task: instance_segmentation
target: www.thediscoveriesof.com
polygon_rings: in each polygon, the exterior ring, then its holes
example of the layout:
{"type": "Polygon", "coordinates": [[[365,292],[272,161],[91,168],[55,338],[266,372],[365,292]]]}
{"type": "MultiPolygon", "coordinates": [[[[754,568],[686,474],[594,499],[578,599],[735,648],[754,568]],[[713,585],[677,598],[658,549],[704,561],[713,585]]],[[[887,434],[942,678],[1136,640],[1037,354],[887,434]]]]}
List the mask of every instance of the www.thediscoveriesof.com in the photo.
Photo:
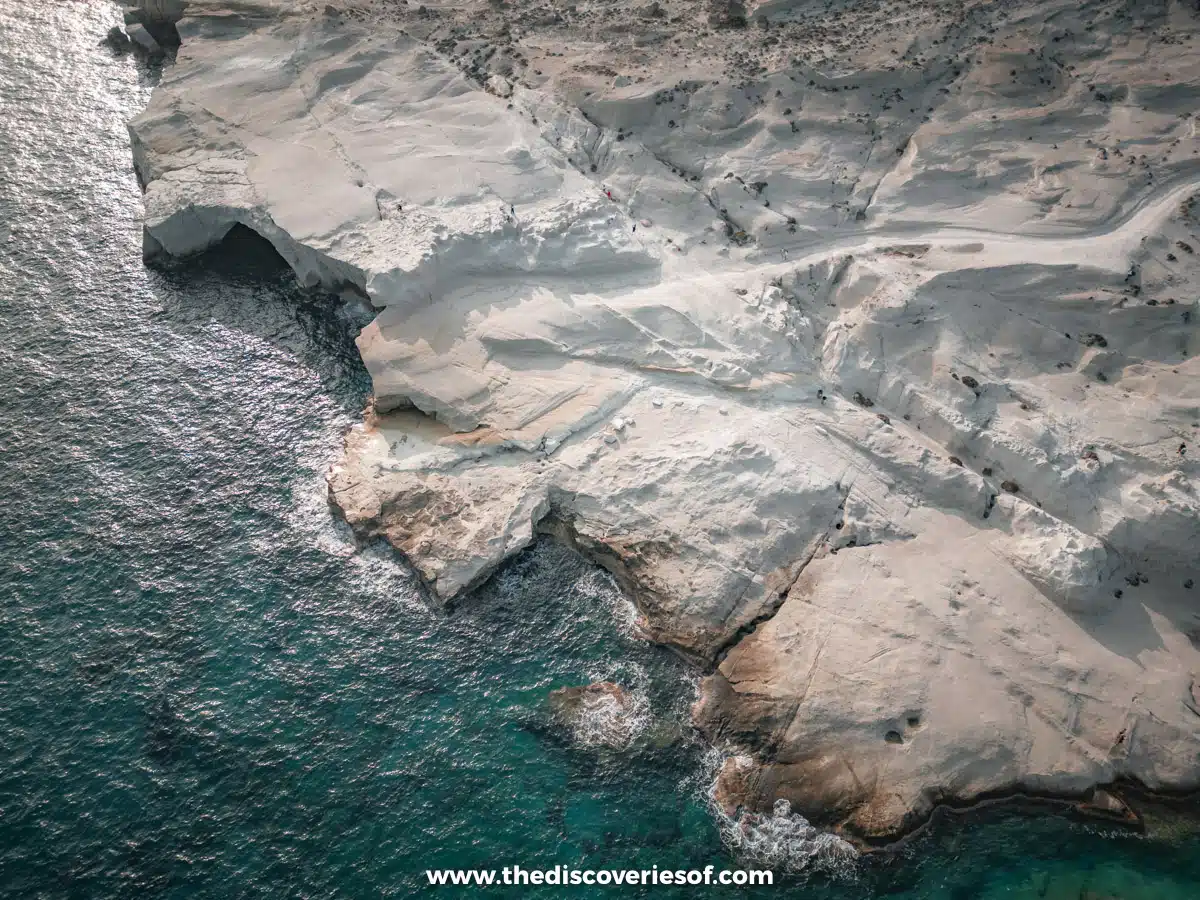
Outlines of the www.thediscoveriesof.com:
{"type": "Polygon", "coordinates": [[[476,869],[462,870],[425,870],[429,885],[640,885],[698,885],[707,884],[730,885],[773,885],[773,873],[769,870],[717,870],[710,864],[702,870],[661,870],[656,867],[649,870],[578,870],[563,866],[556,866],[550,869],[524,869],[519,866],[510,866],[497,870],[476,869]]]}

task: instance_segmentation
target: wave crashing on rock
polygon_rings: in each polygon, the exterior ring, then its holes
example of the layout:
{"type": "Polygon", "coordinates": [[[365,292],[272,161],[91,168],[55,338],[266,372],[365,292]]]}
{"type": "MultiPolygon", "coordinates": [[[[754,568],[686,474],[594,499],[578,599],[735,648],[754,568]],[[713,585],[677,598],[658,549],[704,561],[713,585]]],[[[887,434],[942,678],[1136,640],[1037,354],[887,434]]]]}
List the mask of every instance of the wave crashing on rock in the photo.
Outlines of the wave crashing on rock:
{"type": "Polygon", "coordinates": [[[597,682],[586,686],[561,688],[550,693],[549,701],[555,720],[570,732],[575,743],[581,747],[604,748],[619,750],[627,748],[637,736],[645,730],[650,720],[648,699],[642,691],[630,691],[612,682],[597,682]]]}
{"type": "Polygon", "coordinates": [[[816,870],[830,874],[851,875],[859,853],[853,846],[838,836],[815,827],[801,815],[792,812],[789,800],[778,799],[769,814],[744,812],[732,817],[718,810],[717,816],[723,841],[730,850],[741,859],[773,869],[796,873],[816,870]]]}

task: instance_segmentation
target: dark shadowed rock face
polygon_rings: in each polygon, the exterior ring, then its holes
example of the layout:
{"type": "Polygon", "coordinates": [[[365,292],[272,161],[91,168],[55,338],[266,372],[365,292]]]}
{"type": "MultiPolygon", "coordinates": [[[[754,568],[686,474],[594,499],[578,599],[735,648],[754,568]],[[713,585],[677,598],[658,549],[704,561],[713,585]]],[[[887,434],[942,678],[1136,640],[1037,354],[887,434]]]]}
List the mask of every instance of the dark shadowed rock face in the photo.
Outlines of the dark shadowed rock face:
{"type": "Polygon", "coordinates": [[[740,0],[710,0],[708,11],[708,21],[711,26],[730,28],[744,27],[747,23],[747,12],[745,3],[740,0]]]}

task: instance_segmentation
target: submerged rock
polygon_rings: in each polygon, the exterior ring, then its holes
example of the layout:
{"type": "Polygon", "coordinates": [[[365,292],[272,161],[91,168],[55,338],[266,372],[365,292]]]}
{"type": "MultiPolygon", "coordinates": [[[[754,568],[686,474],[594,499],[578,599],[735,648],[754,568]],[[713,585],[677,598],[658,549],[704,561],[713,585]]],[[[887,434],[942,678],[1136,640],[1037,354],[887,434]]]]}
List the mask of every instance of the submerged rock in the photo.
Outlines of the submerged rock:
{"type": "Polygon", "coordinates": [[[164,49],[150,33],[146,27],[138,22],[126,26],[127,35],[133,47],[139,52],[153,60],[162,58],[165,53],[164,49]]]}
{"type": "Polygon", "coordinates": [[[619,685],[611,682],[598,682],[584,686],[562,688],[551,692],[547,698],[555,721],[570,731],[578,744],[585,746],[598,746],[621,750],[628,746],[633,738],[645,725],[644,702],[619,685]]]}
{"type": "Polygon", "coordinates": [[[127,52],[131,47],[131,41],[128,35],[118,26],[113,26],[109,30],[105,38],[105,43],[116,52],[127,52]]]}

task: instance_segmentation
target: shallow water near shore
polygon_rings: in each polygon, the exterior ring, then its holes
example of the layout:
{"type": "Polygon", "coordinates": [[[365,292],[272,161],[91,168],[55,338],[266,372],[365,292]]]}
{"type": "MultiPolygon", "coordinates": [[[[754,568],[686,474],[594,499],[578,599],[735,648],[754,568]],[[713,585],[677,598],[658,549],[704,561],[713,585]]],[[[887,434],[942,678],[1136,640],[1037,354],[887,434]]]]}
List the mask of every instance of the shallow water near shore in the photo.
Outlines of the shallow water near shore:
{"type": "MultiPolygon", "coordinates": [[[[140,256],[140,203],[124,123],[145,104],[154,75],[99,44],[118,11],[105,1],[26,4],[0,0],[0,503],[0,897],[402,897],[430,893],[422,873],[428,868],[694,868],[735,866],[705,799],[711,758],[685,727],[696,676],[669,654],[629,636],[626,604],[608,579],[560,548],[540,543],[449,616],[428,610],[409,575],[383,547],[356,550],[324,504],[323,471],[336,457],[342,432],[359,418],[369,385],[350,338],[351,324],[325,297],[298,290],[290,274],[251,241],[163,273],[145,269],[140,256]],[[627,750],[581,745],[551,726],[544,702],[549,690],[609,678],[635,691],[648,718],[627,750]]],[[[900,852],[841,870],[786,876],[759,893],[804,898],[1193,898],[1200,895],[1200,840],[1184,826],[1167,839],[1150,840],[1053,815],[994,810],[939,823],[900,852]]],[[[486,896],[589,896],[599,889],[496,889],[486,896]]],[[[613,889],[636,896],[693,897],[693,888],[613,889]]]]}

